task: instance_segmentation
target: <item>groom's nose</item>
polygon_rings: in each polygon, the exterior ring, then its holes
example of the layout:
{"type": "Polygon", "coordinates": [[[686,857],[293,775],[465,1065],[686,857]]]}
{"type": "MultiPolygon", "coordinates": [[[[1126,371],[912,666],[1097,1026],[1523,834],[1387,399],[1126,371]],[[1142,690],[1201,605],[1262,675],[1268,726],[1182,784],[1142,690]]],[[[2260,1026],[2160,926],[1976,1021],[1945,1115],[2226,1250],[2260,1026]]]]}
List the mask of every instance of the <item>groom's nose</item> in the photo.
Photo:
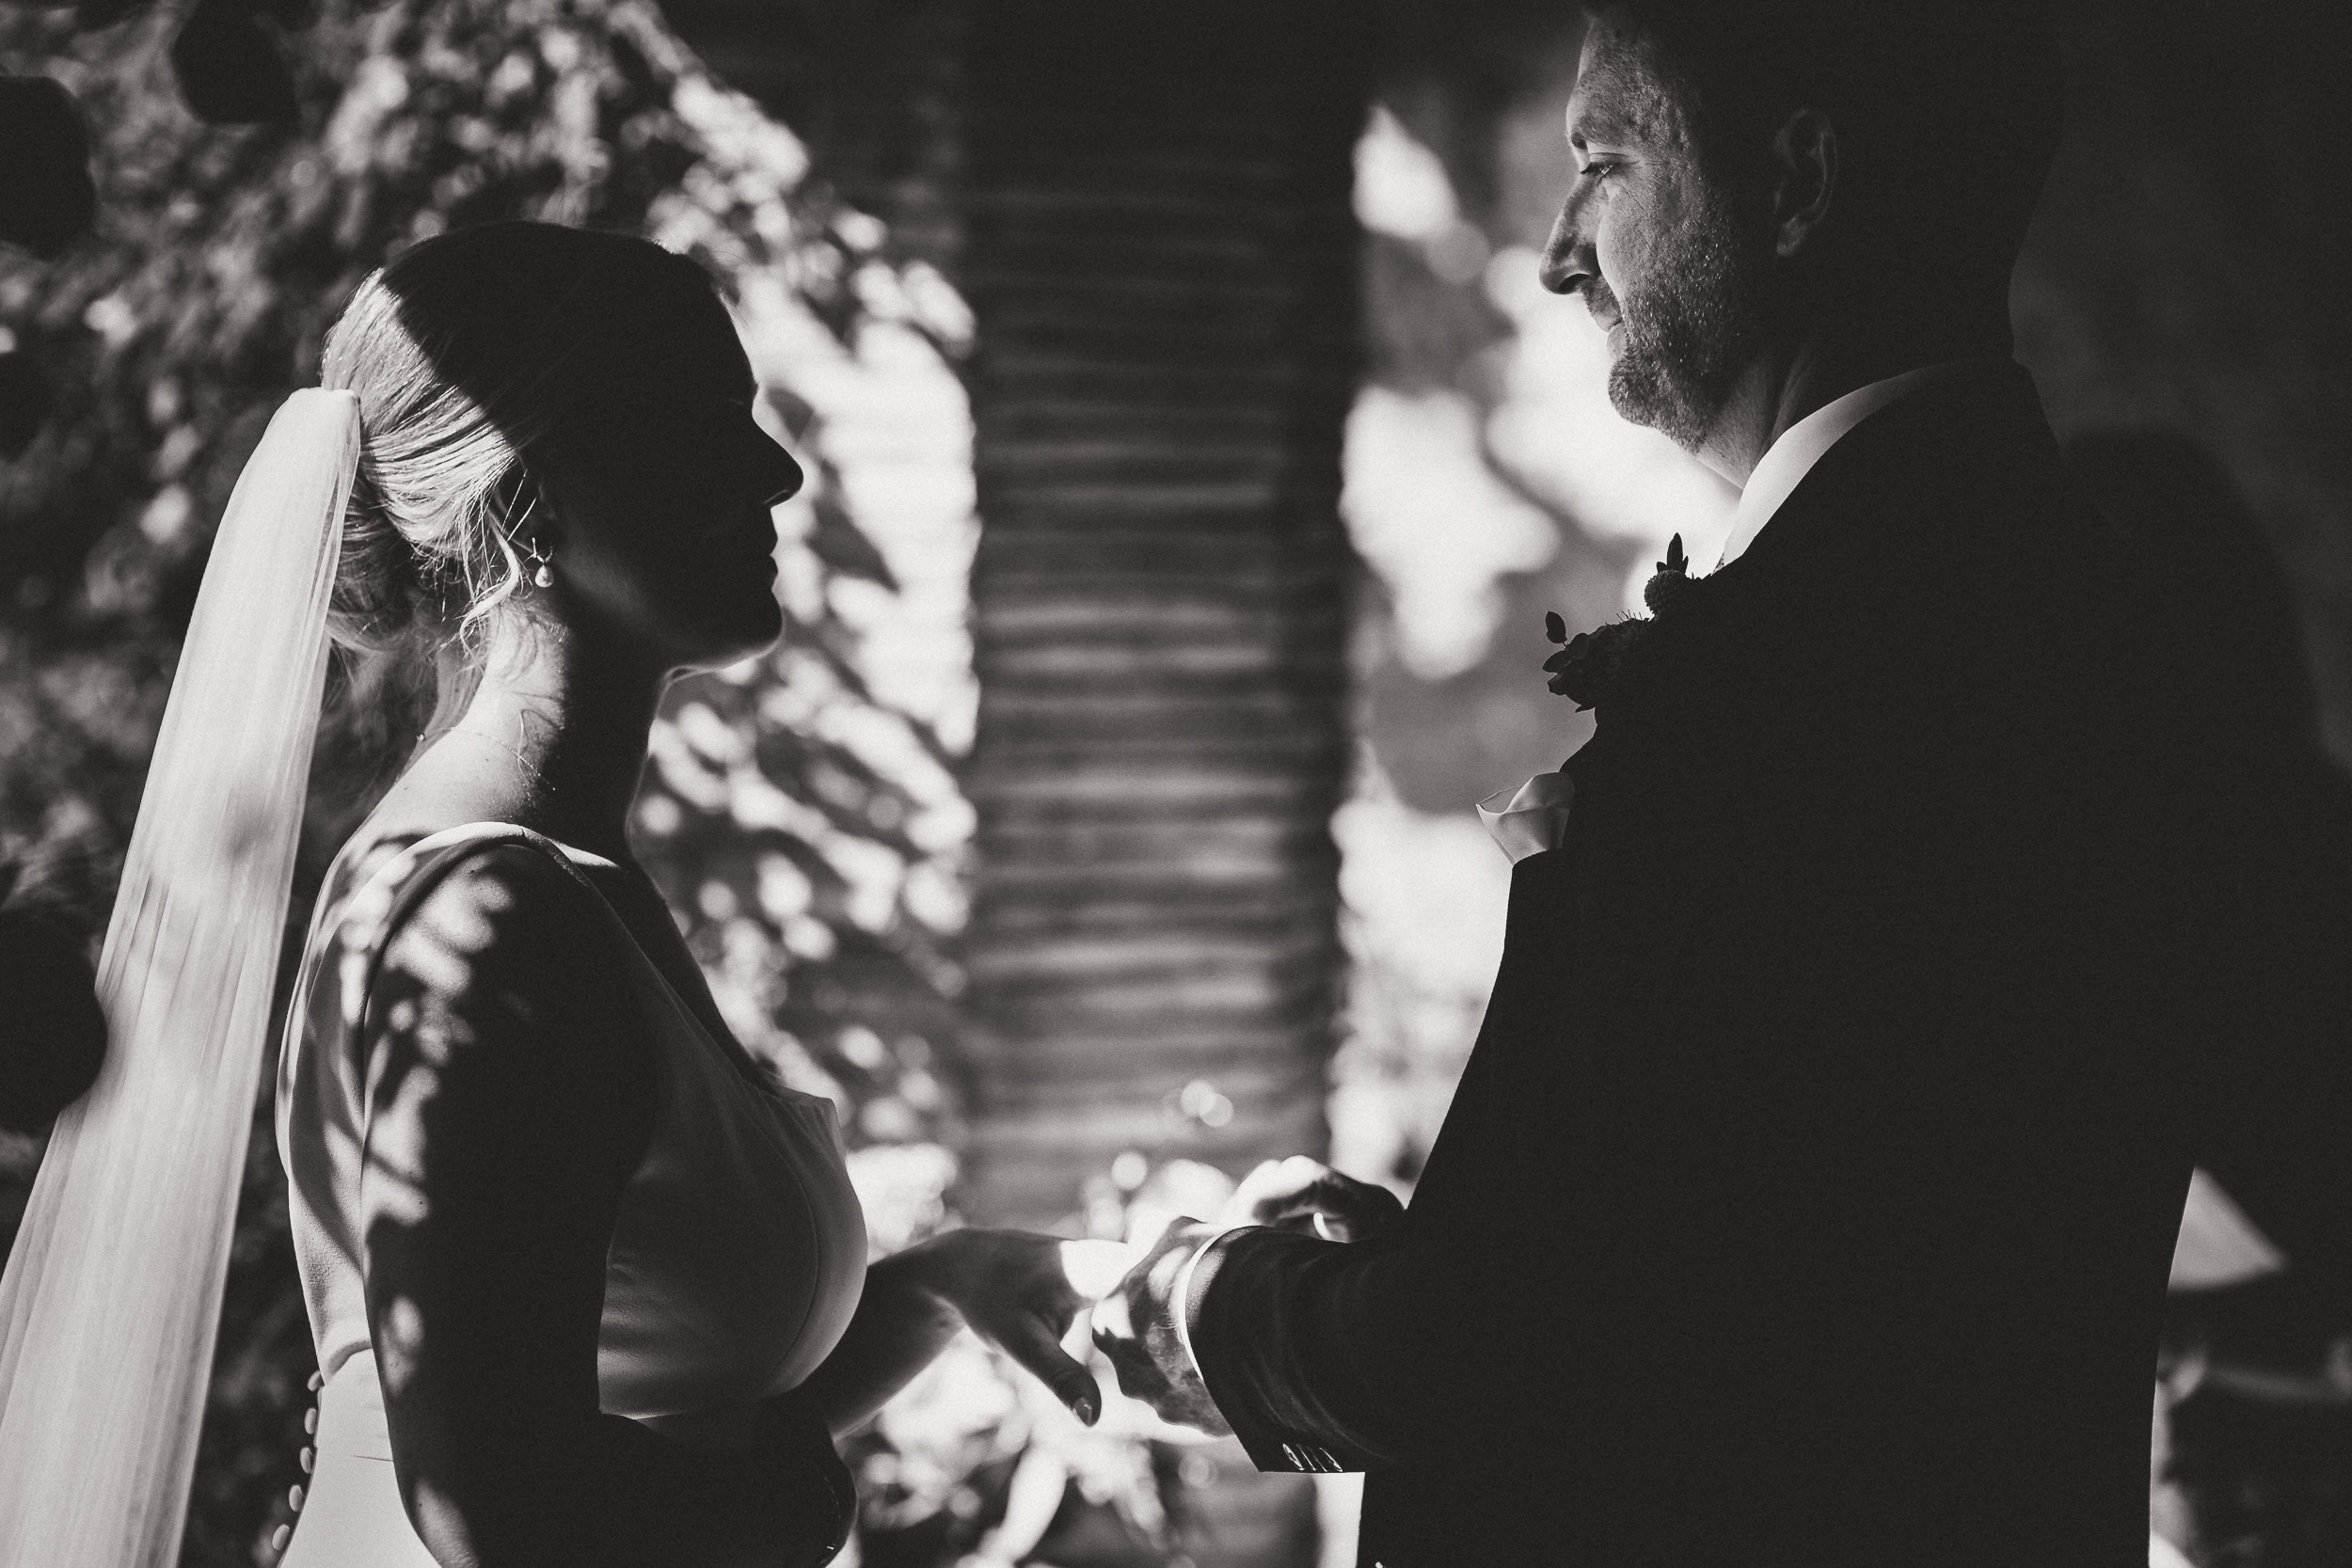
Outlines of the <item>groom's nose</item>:
{"type": "Polygon", "coordinates": [[[1563,207],[1551,229],[1539,263],[1539,278],[1544,288],[1557,294],[1576,293],[1597,270],[1592,245],[1577,220],[1576,201],[1572,196],[1563,207]]]}

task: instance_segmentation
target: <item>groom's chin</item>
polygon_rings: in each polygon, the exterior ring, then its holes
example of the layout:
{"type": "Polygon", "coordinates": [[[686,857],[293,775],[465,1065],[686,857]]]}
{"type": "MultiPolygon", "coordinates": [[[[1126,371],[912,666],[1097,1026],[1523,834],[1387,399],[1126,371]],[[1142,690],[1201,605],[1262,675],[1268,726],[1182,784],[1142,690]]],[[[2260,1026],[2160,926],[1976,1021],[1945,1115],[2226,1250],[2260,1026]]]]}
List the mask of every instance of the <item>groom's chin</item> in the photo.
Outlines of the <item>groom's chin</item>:
{"type": "Polygon", "coordinates": [[[1681,394],[1654,365],[1621,350],[1611,368],[1606,388],[1612,406],[1626,422],[1656,430],[1688,451],[1696,452],[1705,437],[1709,420],[1694,404],[1695,400],[1681,394]]]}
{"type": "Polygon", "coordinates": [[[1655,370],[1621,347],[1613,358],[1606,385],[1611,405],[1623,420],[1631,424],[1664,430],[1672,423],[1672,401],[1655,370]]]}

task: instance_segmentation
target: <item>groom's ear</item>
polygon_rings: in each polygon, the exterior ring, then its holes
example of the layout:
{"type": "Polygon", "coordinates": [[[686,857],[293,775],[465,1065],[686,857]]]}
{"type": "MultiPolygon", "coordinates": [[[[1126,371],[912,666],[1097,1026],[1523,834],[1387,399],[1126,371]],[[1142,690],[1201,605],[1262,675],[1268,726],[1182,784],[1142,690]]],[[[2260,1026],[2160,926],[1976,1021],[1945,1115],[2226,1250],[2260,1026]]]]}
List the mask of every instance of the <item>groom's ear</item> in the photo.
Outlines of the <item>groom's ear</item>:
{"type": "Polygon", "coordinates": [[[1772,159],[1773,178],[1773,235],[1776,253],[1786,260],[1804,251],[1831,210],[1838,175],[1839,149],[1836,128],[1827,115],[1817,109],[1802,108],[1793,112],[1773,137],[1772,159]]]}

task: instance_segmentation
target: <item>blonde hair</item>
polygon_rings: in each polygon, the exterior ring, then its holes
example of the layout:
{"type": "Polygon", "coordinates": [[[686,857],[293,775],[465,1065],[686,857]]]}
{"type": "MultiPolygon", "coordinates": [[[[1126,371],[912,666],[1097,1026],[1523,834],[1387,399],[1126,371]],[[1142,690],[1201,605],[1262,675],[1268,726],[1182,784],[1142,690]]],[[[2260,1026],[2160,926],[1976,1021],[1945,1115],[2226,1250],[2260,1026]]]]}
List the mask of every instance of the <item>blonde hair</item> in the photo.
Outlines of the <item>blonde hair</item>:
{"type": "Polygon", "coordinates": [[[321,385],[357,394],[365,439],[345,521],[328,633],[341,647],[440,664],[439,713],[460,699],[446,673],[455,653],[462,686],[479,677],[474,633],[529,580],[521,534],[541,499],[534,474],[600,375],[626,374],[623,344],[663,289],[712,289],[697,265],[638,237],[530,222],[500,222],[454,231],[416,245],[362,282],[325,339],[321,385]]]}

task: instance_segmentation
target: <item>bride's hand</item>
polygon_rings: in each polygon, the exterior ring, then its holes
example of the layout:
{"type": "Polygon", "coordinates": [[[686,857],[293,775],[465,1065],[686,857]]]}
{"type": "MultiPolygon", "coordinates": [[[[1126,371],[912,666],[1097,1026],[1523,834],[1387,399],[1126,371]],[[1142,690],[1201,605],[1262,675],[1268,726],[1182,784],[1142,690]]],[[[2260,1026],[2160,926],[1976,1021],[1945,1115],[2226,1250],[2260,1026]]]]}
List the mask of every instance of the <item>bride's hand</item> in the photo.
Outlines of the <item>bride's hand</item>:
{"type": "Polygon", "coordinates": [[[1061,1342],[1078,1315],[1118,1286],[1138,1250],[1108,1241],[1076,1241],[1019,1230],[966,1228],[948,1232],[921,1244],[926,1255],[921,1278],[927,1289],[960,1314],[970,1328],[1031,1371],[1086,1425],[1093,1425],[1103,1408],[1099,1386],[1086,1367],[1064,1351],[1061,1342]]]}

